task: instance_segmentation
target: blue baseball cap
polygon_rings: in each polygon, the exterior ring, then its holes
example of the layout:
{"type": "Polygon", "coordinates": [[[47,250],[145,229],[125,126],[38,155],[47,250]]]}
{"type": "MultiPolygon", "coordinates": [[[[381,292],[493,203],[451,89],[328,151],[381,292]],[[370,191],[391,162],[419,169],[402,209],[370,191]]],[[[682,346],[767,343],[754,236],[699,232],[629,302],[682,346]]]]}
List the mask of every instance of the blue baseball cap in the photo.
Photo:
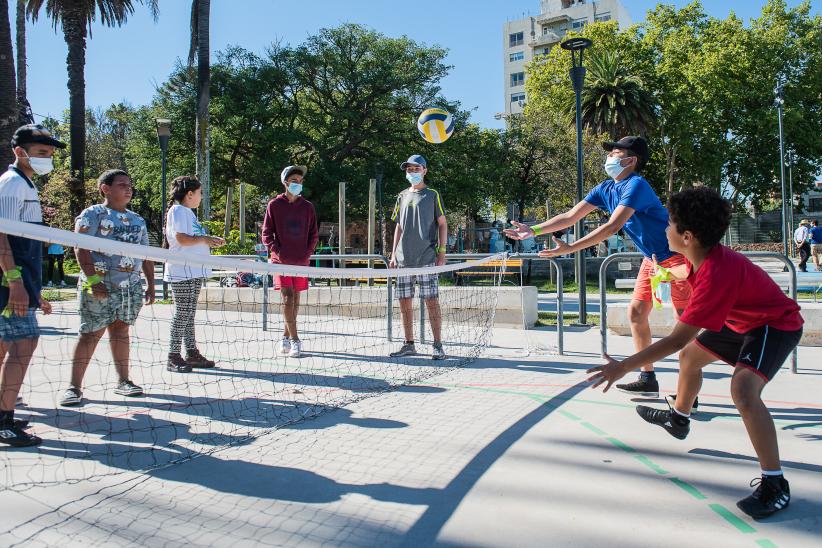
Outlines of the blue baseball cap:
{"type": "Polygon", "coordinates": [[[421,155],[413,155],[408,158],[408,160],[400,165],[401,170],[405,171],[408,165],[418,165],[424,168],[427,168],[427,162],[425,158],[421,155]]]}

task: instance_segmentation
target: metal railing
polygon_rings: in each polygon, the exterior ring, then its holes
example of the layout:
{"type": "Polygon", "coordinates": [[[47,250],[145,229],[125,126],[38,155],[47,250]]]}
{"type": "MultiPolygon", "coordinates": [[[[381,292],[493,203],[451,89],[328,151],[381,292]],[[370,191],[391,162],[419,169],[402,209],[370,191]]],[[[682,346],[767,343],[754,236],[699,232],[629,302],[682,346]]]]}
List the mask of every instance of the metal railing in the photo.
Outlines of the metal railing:
{"type": "MultiPolygon", "coordinates": [[[[341,255],[337,254],[320,254],[310,256],[310,261],[325,261],[344,262],[349,260],[354,261],[378,261],[386,266],[386,286],[387,294],[386,317],[386,332],[388,341],[393,341],[393,287],[392,278],[398,277],[399,271],[388,269],[388,258],[378,254],[341,255]]],[[[561,263],[552,258],[543,258],[534,253],[523,253],[519,254],[506,255],[506,259],[519,259],[537,261],[547,261],[556,271],[558,284],[556,293],[558,350],[559,355],[564,355],[564,316],[563,269],[561,263]]],[[[265,275],[263,279],[262,328],[266,332],[268,328],[269,288],[269,276],[265,275]]],[[[477,260],[498,255],[494,253],[476,254],[455,253],[446,255],[446,260],[477,260]]],[[[420,295],[420,317],[419,322],[421,343],[425,344],[425,316],[426,312],[424,300],[420,295]]],[[[259,255],[221,255],[227,258],[244,260],[265,261],[259,255]]],[[[520,303],[523,310],[523,325],[524,323],[524,303],[520,303]]]]}
{"type": "MultiPolygon", "coordinates": [[[[600,323],[601,345],[601,356],[604,357],[608,350],[607,335],[607,329],[606,270],[611,263],[620,259],[630,259],[644,257],[643,253],[617,253],[606,257],[600,265],[599,276],[600,302],[600,323]]],[[[779,253],[773,252],[742,252],[748,258],[766,258],[780,260],[788,269],[789,292],[792,299],[797,301],[797,279],[795,266],[789,258],[779,253]]],[[[798,352],[796,347],[792,354],[791,373],[797,373],[798,365],[798,352]]]]}

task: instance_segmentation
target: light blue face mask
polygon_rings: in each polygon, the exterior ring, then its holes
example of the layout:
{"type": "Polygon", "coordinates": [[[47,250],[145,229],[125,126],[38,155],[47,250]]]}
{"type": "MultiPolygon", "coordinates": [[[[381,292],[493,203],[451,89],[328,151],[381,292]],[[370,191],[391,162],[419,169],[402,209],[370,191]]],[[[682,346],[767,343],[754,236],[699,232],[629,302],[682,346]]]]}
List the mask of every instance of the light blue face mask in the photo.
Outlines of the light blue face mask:
{"type": "Polygon", "coordinates": [[[417,173],[413,172],[411,173],[406,173],[406,178],[411,185],[415,186],[419,184],[423,181],[423,173],[417,173]]]}
{"type": "Polygon", "coordinates": [[[610,178],[615,179],[625,168],[621,164],[621,158],[609,156],[606,160],[604,167],[605,171],[610,178]]]}
{"type": "Polygon", "coordinates": [[[297,196],[301,194],[303,187],[303,185],[299,183],[293,182],[292,182],[288,184],[288,191],[293,195],[297,196]]]}

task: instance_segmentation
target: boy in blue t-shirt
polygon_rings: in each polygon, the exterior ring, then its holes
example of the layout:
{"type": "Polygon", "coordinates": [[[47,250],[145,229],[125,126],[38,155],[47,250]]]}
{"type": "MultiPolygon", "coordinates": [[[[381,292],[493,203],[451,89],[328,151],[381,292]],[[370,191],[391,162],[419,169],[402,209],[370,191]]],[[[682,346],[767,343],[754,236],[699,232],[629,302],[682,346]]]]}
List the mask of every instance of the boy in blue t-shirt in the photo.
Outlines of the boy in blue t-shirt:
{"type": "MultiPolygon", "coordinates": [[[[513,221],[514,228],[505,230],[505,235],[519,240],[561,230],[571,226],[596,209],[606,211],[611,215],[608,222],[570,244],[553,237],[556,247],[538,253],[545,258],[571,254],[596,245],[622,230],[629,235],[637,247],[645,256],[641,266],[628,312],[632,335],[636,350],[641,351],[653,342],[648,318],[652,309],[652,293],[650,279],[654,272],[654,256],[661,266],[668,268],[687,262],[683,256],[669,250],[665,231],[668,225],[668,213],[647,181],[639,173],[648,160],[648,147],[644,137],[628,136],[617,141],[603,143],[603,148],[609,152],[604,168],[610,178],[597,185],[584,199],[567,212],[532,227],[513,221]]],[[[644,364],[638,381],[616,386],[622,391],[646,397],[658,397],[659,389],[652,363],[644,364]]],[[[686,281],[671,282],[671,299],[677,314],[685,309],[691,290],[686,281]]]]}
{"type": "MultiPolygon", "coordinates": [[[[0,233],[0,273],[2,277],[0,288],[0,375],[0,443],[13,447],[37,446],[43,440],[26,432],[27,421],[14,420],[14,408],[32,356],[37,346],[40,332],[35,312],[38,307],[49,314],[52,306],[40,297],[42,278],[42,242],[0,233]]],[[[0,218],[42,225],[42,212],[38,192],[32,180],[35,175],[47,175],[53,168],[53,155],[56,148],[66,148],[65,144],[53,138],[42,125],[24,125],[16,130],[11,141],[16,161],[0,177],[0,218]]]]}

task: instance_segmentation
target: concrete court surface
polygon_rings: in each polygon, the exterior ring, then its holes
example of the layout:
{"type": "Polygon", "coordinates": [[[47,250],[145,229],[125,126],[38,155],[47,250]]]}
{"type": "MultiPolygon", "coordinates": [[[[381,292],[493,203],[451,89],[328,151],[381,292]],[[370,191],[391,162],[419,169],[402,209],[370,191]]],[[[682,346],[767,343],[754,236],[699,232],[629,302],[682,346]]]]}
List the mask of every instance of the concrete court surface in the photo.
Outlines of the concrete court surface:
{"type": "MultiPolygon", "coordinates": [[[[417,384],[360,400],[312,419],[290,423],[246,441],[176,464],[132,471],[144,465],[114,466],[129,454],[112,457],[114,443],[105,446],[110,460],[58,458],[47,449],[26,450],[26,460],[11,461],[7,451],[0,454],[2,466],[15,466],[13,489],[8,469],[0,474],[7,483],[0,492],[0,546],[432,546],[818,546],[822,532],[822,349],[800,347],[798,375],[783,369],[764,394],[776,420],[782,456],[793,497],[790,507],[771,519],[756,523],[737,510],[734,503],[751,492],[748,482],[760,472],[747,436],[729,397],[730,368],[719,364],[709,365],[690,437],[681,442],[638,418],[628,395],[613,391],[603,395],[581,384],[584,369],[600,362],[598,330],[570,331],[564,357],[550,354],[556,335],[548,329],[527,331],[496,328],[485,356],[462,368],[444,371],[417,384]],[[20,476],[74,479],[26,487],[20,476]]],[[[159,435],[150,427],[130,429],[130,440],[117,440],[117,446],[172,448],[183,443],[159,435]]],[[[102,392],[77,413],[105,410],[105,425],[131,412],[101,406],[102,392]]],[[[662,392],[673,392],[676,379],[676,362],[657,364],[662,392]]],[[[609,348],[617,355],[631,351],[629,338],[612,336],[609,348]]],[[[193,419],[197,427],[220,431],[203,411],[193,419]]],[[[173,382],[165,389],[184,399],[194,389],[173,382]]],[[[242,410],[223,403],[220,412],[241,414],[242,410]]],[[[67,436],[61,451],[78,450],[67,436]]],[[[169,381],[159,372],[145,384],[169,381]]],[[[243,391],[266,389],[258,379],[243,391]]],[[[143,404],[129,420],[139,417],[149,412],[143,404]]],[[[47,387],[55,393],[65,376],[47,387]]],[[[43,393],[33,388],[29,395],[39,398],[43,393]]]]}

